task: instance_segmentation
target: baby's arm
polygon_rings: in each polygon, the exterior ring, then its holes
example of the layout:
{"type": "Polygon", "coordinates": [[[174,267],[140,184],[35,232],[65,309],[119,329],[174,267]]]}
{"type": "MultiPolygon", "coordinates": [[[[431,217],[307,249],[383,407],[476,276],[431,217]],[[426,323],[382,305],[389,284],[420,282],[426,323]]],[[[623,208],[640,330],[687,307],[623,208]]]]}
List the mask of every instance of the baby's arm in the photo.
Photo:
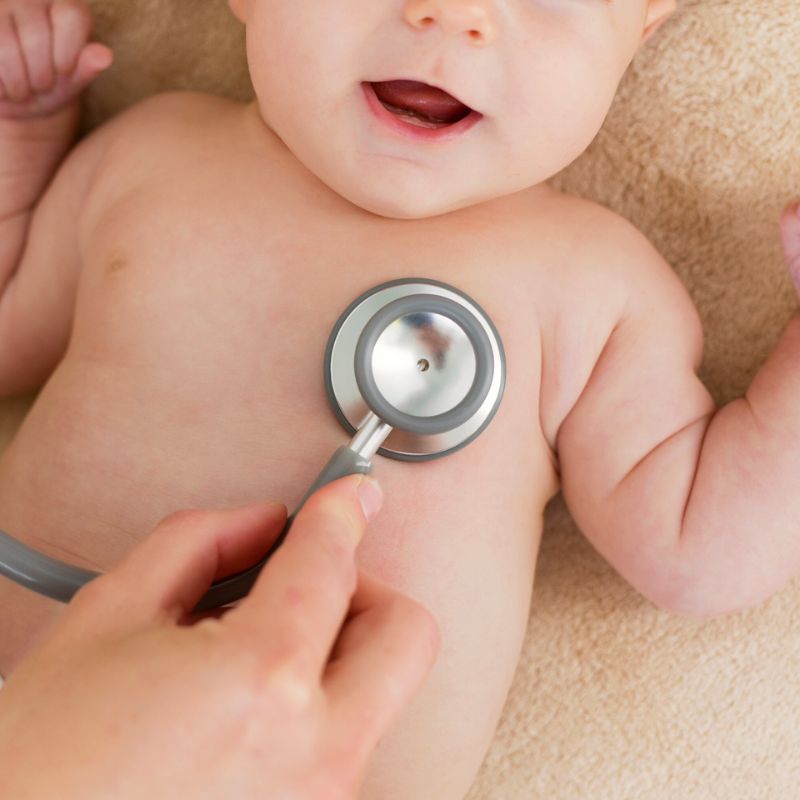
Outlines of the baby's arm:
{"type": "MultiPolygon", "coordinates": [[[[770,357],[757,374],[745,395],[719,410],[695,373],[701,361],[702,332],[697,312],[676,276],[645,238],[631,227],[623,229],[623,249],[612,258],[625,264],[622,275],[630,280],[627,301],[580,397],[562,423],[557,438],[564,496],[575,520],[599,552],[644,595],[659,605],[683,614],[707,616],[748,608],[763,601],[800,570],[800,314],[792,317],[770,357]]],[[[800,230],[800,220],[791,221],[788,209],[781,222],[787,258],[800,258],[800,233],[794,251],[789,237],[800,230]]]]}
{"type": "Polygon", "coordinates": [[[110,63],[110,50],[96,43],[86,44],[92,22],[87,6],[78,0],[0,0],[0,397],[31,389],[41,384],[63,353],[70,330],[78,273],[77,220],[98,148],[84,139],[50,181],[77,133],[79,91],[110,63]]]}

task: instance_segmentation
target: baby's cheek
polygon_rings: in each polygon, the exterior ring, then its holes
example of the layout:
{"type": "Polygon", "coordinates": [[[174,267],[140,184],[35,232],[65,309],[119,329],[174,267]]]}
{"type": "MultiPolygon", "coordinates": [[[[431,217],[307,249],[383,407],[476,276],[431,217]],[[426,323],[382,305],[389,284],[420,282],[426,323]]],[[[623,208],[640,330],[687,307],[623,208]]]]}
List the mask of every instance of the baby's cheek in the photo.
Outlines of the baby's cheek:
{"type": "Polygon", "coordinates": [[[525,100],[514,107],[513,122],[519,126],[519,138],[531,146],[531,151],[548,160],[548,168],[551,174],[571,164],[588,147],[602,126],[615,96],[618,77],[615,71],[607,65],[598,64],[587,58],[572,58],[560,72],[546,73],[527,89],[525,100]]]}

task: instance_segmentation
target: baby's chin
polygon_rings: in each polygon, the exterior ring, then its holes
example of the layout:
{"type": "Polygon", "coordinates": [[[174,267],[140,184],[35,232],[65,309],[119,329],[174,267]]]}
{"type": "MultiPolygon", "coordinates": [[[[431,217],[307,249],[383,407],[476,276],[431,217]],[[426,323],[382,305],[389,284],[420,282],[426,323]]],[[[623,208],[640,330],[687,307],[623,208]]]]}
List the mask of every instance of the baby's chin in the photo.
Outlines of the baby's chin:
{"type": "Polygon", "coordinates": [[[474,201],[466,200],[459,202],[452,201],[448,203],[442,202],[436,203],[421,201],[411,198],[406,199],[392,198],[376,198],[346,197],[349,201],[363,210],[384,218],[400,220],[421,220],[457,211],[476,204],[474,201]]]}
{"type": "Polygon", "coordinates": [[[416,220],[434,217],[478,205],[506,193],[500,192],[493,195],[487,191],[479,195],[460,193],[443,189],[436,191],[391,191],[389,186],[360,181],[352,184],[342,183],[336,186],[329,186],[343,198],[360,209],[385,218],[401,220],[416,220]]]}
{"type": "Polygon", "coordinates": [[[557,171],[547,159],[510,170],[503,165],[487,167],[483,169],[426,168],[416,164],[382,163],[379,158],[367,161],[335,162],[326,157],[315,161],[311,158],[305,166],[327,187],[352,205],[377,216],[400,220],[419,220],[443,215],[478,206],[536,188],[557,171]]]}

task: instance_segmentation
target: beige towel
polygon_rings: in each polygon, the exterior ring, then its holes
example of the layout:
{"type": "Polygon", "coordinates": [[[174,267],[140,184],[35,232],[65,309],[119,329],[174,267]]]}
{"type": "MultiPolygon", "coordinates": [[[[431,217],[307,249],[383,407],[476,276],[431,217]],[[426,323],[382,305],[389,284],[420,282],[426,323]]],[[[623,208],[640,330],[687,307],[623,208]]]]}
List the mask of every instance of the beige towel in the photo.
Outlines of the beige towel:
{"type": "MultiPolygon", "coordinates": [[[[792,800],[800,796],[800,582],[795,581],[757,610],[712,621],[686,620],[655,609],[622,581],[578,534],[559,500],[549,507],[529,629],[517,675],[498,732],[469,800],[792,800]]],[[[797,303],[780,257],[776,218],[785,202],[800,195],[800,8],[795,0],[685,0],[679,12],[634,61],[601,133],[586,154],[553,181],[560,189],[599,200],[628,218],[648,235],[686,283],[701,311],[708,337],[702,377],[720,403],[742,394],[797,303]]],[[[245,99],[250,95],[242,49],[242,32],[221,0],[94,0],[98,37],[116,49],[116,66],[99,80],[87,98],[87,128],[139,98],[167,88],[193,88],[245,99]]],[[[25,402],[13,401],[0,429],[9,435],[25,410],[25,402]]]]}

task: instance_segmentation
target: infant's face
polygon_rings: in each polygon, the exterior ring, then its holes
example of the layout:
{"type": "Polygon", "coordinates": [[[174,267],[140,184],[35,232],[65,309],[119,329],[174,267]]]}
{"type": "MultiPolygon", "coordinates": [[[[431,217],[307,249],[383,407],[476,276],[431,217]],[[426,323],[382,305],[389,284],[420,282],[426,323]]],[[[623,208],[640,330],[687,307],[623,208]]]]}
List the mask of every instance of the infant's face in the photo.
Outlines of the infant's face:
{"type": "Polygon", "coordinates": [[[641,42],[648,0],[287,0],[229,0],[236,15],[246,23],[248,62],[260,112],[267,124],[306,167],[340,195],[368,211],[388,217],[419,218],[451,211],[537,185],[573,161],[591,142],[603,122],[621,77],[641,42]],[[364,84],[410,78],[442,88],[482,115],[476,125],[449,140],[418,140],[398,134],[375,116],[368,102],[364,84]]]}

